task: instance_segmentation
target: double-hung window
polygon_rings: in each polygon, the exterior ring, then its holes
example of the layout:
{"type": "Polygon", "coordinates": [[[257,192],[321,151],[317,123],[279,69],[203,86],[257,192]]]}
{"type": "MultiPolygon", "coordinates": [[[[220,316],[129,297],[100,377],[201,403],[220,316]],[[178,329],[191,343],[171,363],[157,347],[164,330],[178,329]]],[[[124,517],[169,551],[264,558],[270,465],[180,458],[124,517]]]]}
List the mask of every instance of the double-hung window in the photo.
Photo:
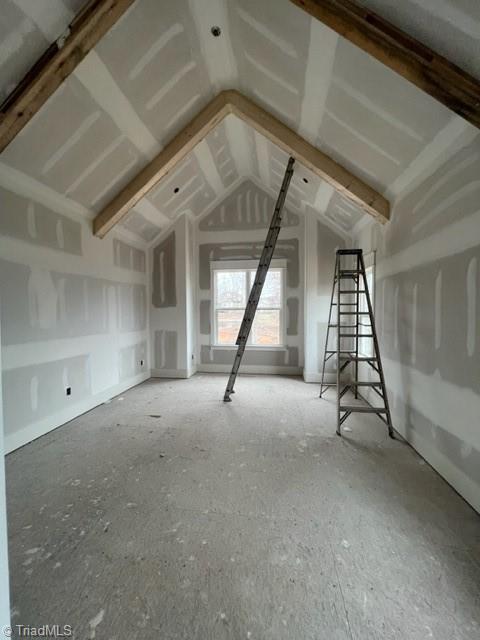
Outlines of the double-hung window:
{"type": "MultiPolygon", "coordinates": [[[[241,261],[233,263],[218,262],[212,263],[213,304],[212,341],[215,346],[234,346],[243,317],[250,291],[255,279],[257,263],[253,261],[241,261]]],[[[284,277],[285,269],[281,261],[274,260],[271,265],[265,281],[247,346],[261,348],[283,347],[284,343],[284,277]]]]}

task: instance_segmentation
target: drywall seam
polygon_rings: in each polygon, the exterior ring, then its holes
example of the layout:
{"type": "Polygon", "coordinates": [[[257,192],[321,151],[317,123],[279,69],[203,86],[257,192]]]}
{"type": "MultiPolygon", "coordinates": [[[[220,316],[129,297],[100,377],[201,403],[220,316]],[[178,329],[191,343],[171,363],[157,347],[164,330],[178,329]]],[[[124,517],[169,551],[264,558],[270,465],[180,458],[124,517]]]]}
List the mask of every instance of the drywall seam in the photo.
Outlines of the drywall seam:
{"type": "Polygon", "coordinates": [[[189,372],[185,369],[162,369],[152,368],[151,371],[151,377],[162,378],[175,378],[186,379],[190,377],[189,372]]]}
{"type": "Polygon", "coordinates": [[[305,76],[305,89],[302,104],[300,122],[298,129],[301,136],[312,142],[317,139],[325,108],[327,97],[330,87],[337,45],[339,37],[335,32],[313,18],[310,21],[310,38],[305,76]]]}
{"type": "Polygon", "coordinates": [[[109,400],[115,396],[147,380],[150,376],[150,372],[146,372],[135,377],[125,382],[115,385],[104,391],[89,397],[84,400],[40,421],[33,423],[22,429],[6,436],[5,441],[5,451],[8,453],[63,425],[69,421],[109,400]]]}
{"type": "MultiPolygon", "coordinates": [[[[27,266],[31,264],[42,265],[42,269],[48,270],[67,275],[81,276],[98,278],[98,266],[87,259],[89,255],[68,255],[68,259],[62,252],[47,247],[28,244],[29,258],[27,266]]],[[[27,244],[19,240],[14,240],[10,237],[0,236],[0,251],[1,259],[25,266],[25,262],[22,257],[23,247],[27,244]]],[[[127,272],[122,268],[109,265],[109,278],[103,278],[114,284],[144,284],[144,274],[140,272],[127,272]]]]}
{"type": "MultiPolygon", "coordinates": [[[[95,101],[113,120],[121,132],[125,134],[135,147],[150,161],[157,154],[161,146],[139,117],[129,101],[117,85],[109,71],[97,53],[93,49],[82,61],[73,73],[86,89],[95,101]]],[[[38,2],[21,2],[21,9],[37,26],[49,43],[59,37],[60,32],[52,39],[53,27],[47,15],[57,15],[56,11],[62,9],[68,24],[74,17],[74,13],[67,9],[62,2],[56,4],[55,10],[46,8],[42,11],[35,10],[38,2]]]]}
{"type": "Polygon", "coordinates": [[[427,238],[421,240],[377,263],[378,273],[377,277],[380,279],[403,272],[430,262],[462,252],[468,249],[473,248],[480,244],[480,210],[456,222],[454,232],[455,243],[452,245],[452,230],[450,226],[445,227],[427,238]]]}
{"type": "Polygon", "coordinates": [[[408,403],[423,415],[427,416],[431,422],[440,426],[446,431],[467,443],[473,445],[478,441],[478,417],[480,413],[480,396],[470,389],[460,387],[441,378],[439,374],[428,375],[398,361],[383,357],[383,364],[386,371],[385,377],[390,390],[396,389],[401,397],[404,386],[402,380],[409,380],[408,403]]]}
{"type": "MultiPolygon", "coordinates": [[[[262,365],[250,365],[242,364],[240,373],[248,374],[287,375],[302,375],[303,368],[299,366],[292,366],[284,365],[280,366],[262,365]]],[[[197,370],[198,372],[213,373],[231,373],[231,366],[232,365],[198,363],[197,370]]],[[[234,352],[232,352],[232,361],[233,363],[234,352]]]]}
{"type": "MultiPolygon", "coordinates": [[[[9,345],[2,345],[3,370],[8,371],[20,367],[33,366],[39,363],[44,363],[58,360],[58,354],[62,354],[62,358],[70,358],[94,352],[102,347],[107,336],[112,334],[104,333],[75,337],[71,337],[9,345]]],[[[115,336],[115,346],[119,349],[126,347],[133,346],[146,339],[146,329],[135,331],[130,331],[125,333],[117,332],[115,336]]]]}
{"type": "MultiPolygon", "coordinates": [[[[81,219],[86,219],[91,220],[96,216],[93,211],[69,198],[60,194],[51,188],[18,170],[0,161],[0,185],[22,197],[31,199],[37,203],[45,206],[55,212],[66,216],[76,220],[81,219]]],[[[127,240],[137,244],[145,242],[140,237],[132,233],[126,229],[117,225],[115,232],[120,236],[127,240]]],[[[144,243],[141,248],[148,246],[144,243]]]]}
{"type": "Polygon", "coordinates": [[[246,124],[242,120],[233,114],[228,114],[224,120],[226,137],[231,149],[235,148],[236,153],[232,155],[236,168],[240,176],[247,176],[252,173],[251,162],[251,156],[247,140],[246,124]]]}
{"type": "MultiPolygon", "coordinates": [[[[320,372],[312,371],[308,371],[305,369],[303,369],[303,378],[306,383],[311,383],[320,384],[322,380],[322,375],[320,372]]],[[[329,383],[336,383],[336,373],[329,372],[325,372],[324,382],[329,383]]]]}
{"type": "Polygon", "coordinates": [[[394,427],[431,466],[470,504],[476,511],[480,513],[480,494],[478,486],[469,478],[443,454],[433,447],[431,442],[427,441],[419,434],[407,428],[402,418],[397,415],[393,412],[392,419],[394,427]]]}
{"type": "Polygon", "coordinates": [[[229,24],[226,3],[222,0],[210,0],[206,2],[198,2],[198,0],[189,0],[188,5],[195,24],[196,32],[200,43],[200,47],[209,78],[212,84],[217,91],[235,86],[237,82],[238,74],[235,58],[230,43],[229,24]],[[221,28],[221,37],[212,38],[211,29],[214,25],[221,28]]]}
{"type": "Polygon", "coordinates": [[[200,168],[204,175],[206,180],[214,190],[216,196],[222,195],[224,187],[214,159],[205,138],[197,144],[197,146],[193,149],[193,154],[197,160],[200,168]]]}
{"type": "Polygon", "coordinates": [[[419,154],[385,191],[385,195],[392,201],[406,195],[427,178],[458,150],[471,143],[479,133],[477,129],[458,116],[454,115],[447,124],[422,150],[419,154]]]}

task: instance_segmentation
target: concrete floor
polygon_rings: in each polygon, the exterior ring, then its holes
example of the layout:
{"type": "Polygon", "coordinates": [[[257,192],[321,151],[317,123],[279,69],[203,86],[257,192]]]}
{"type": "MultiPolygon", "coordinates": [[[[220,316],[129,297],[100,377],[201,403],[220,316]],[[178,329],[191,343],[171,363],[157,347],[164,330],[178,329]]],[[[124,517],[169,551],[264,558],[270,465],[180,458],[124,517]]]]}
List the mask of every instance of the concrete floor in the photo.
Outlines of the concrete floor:
{"type": "Polygon", "coordinates": [[[352,417],[344,439],[336,437],[333,392],[330,401],[317,399],[318,388],[291,377],[241,377],[232,404],[221,403],[226,377],[204,374],[188,380],[151,380],[7,456],[7,470],[13,624],[71,624],[76,639],[209,640],[390,640],[474,640],[480,638],[480,517],[405,443],[388,439],[385,426],[374,416],[352,417]]]}

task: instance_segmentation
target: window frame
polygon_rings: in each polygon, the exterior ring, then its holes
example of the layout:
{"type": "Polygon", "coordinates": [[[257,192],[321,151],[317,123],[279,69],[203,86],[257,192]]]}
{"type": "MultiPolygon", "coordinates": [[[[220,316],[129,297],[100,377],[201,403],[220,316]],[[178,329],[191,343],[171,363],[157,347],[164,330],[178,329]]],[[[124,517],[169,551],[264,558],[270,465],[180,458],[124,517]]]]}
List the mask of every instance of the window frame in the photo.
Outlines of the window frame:
{"type": "MultiPolygon", "coordinates": [[[[240,271],[245,272],[257,270],[259,262],[258,260],[247,260],[227,261],[210,261],[210,276],[212,297],[211,298],[211,330],[210,343],[213,348],[230,350],[237,349],[236,343],[228,344],[221,344],[217,343],[217,310],[216,303],[217,297],[215,271],[240,271]]],[[[251,331],[245,350],[274,351],[286,350],[286,273],[287,261],[280,259],[272,259],[269,270],[281,270],[281,291],[280,318],[280,343],[275,345],[253,345],[251,342],[253,336],[251,331]]],[[[246,300],[248,303],[248,298],[251,289],[246,284],[246,300]]]]}

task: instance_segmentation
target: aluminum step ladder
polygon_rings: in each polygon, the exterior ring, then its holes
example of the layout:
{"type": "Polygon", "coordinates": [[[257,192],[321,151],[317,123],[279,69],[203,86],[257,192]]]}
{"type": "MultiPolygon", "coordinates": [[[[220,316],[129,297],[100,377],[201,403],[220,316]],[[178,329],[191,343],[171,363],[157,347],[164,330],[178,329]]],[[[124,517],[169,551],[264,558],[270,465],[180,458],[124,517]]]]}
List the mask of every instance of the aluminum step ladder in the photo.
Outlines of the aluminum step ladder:
{"type": "Polygon", "coordinates": [[[270,224],[265,243],[259,262],[254,282],[251,289],[245,311],[236,342],[238,347],[228,381],[224,396],[224,402],[231,402],[231,395],[234,391],[234,387],[237,375],[247,343],[264,284],[275,248],[281,226],[283,209],[288,189],[293,173],[294,158],[290,157],[287,166],[270,224]]]}
{"type": "Polygon", "coordinates": [[[389,436],[394,438],[394,433],[389,406],[370,295],[368,288],[362,249],[342,249],[336,251],[336,260],[323,362],[320,394],[321,398],[328,388],[333,387],[337,388],[337,434],[341,436],[341,426],[352,413],[374,413],[387,425],[389,436]],[[359,363],[366,363],[378,376],[378,381],[359,381],[359,363]],[[336,383],[325,383],[325,364],[332,358],[336,358],[336,383]],[[370,403],[361,392],[362,389],[373,390],[381,399],[381,405],[377,406],[370,403]],[[363,339],[372,340],[372,355],[362,355],[359,351],[359,341],[363,339]],[[329,344],[331,328],[336,330],[336,344],[334,349],[329,344]],[[354,401],[347,402],[343,399],[348,391],[353,393],[354,401]],[[340,375],[345,372],[350,374],[350,380],[342,383],[340,375]],[[360,320],[366,320],[366,325],[360,320]]]}

